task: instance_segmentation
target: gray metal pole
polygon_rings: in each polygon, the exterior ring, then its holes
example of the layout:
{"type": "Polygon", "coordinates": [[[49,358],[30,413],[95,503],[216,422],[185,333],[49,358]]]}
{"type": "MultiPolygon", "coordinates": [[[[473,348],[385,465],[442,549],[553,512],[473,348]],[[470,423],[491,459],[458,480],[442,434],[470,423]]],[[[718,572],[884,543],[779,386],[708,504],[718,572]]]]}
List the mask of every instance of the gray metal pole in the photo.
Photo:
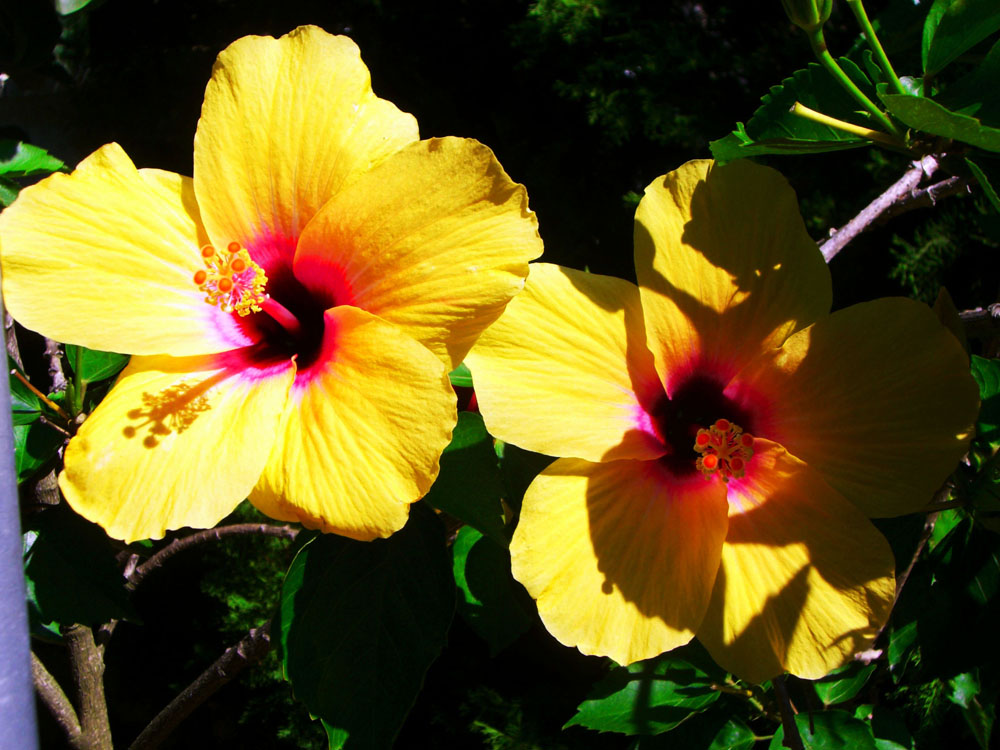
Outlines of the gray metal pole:
{"type": "Polygon", "coordinates": [[[31,675],[30,654],[18,500],[8,375],[4,374],[0,378],[0,750],[35,750],[38,744],[33,685],[31,675]]]}

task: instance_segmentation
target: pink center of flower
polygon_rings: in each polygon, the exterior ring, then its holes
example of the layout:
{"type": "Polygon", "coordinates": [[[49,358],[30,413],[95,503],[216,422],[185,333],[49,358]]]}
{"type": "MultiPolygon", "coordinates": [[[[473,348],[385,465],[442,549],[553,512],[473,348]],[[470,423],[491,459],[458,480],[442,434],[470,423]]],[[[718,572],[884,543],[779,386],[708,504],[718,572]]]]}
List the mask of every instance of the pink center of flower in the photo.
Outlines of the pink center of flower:
{"type": "Polygon", "coordinates": [[[717,473],[727,483],[731,477],[739,478],[744,476],[746,464],[752,458],[754,439],[752,435],[743,432],[742,428],[726,419],[718,419],[709,429],[702,428],[697,431],[693,448],[701,455],[696,461],[696,467],[707,480],[717,473]]]}

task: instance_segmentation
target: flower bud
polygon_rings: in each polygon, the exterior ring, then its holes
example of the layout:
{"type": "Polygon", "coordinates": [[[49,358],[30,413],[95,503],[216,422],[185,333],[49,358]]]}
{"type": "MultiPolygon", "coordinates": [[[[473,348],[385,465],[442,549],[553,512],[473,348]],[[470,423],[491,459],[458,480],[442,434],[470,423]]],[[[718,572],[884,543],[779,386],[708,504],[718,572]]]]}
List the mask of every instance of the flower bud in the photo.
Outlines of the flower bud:
{"type": "Polygon", "coordinates": [[[781,0],[786,13],[792,22],[807,32],[811,32],[820,28],[831,15],[832,7],[832,0],[781,0]]]}

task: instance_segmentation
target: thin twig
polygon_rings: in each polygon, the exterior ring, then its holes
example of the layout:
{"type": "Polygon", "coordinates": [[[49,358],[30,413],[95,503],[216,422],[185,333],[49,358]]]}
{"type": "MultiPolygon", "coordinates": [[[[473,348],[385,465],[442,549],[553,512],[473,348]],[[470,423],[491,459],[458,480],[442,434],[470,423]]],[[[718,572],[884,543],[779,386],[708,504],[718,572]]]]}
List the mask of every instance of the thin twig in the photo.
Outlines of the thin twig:
{"type": "Polygon", "coordinates": [[[51,409],[62,417],[68,422],[72,420],[68,414],[57,404],[50,399],[36,387],[23,375],[17,369],[13,369],[9,372],[29,389],[37,397],[51,409]]]}
{"type": "Polygon", "coordinates": [[[158,569],[169,559],[181,552],[206,542],[220,540],[225,537],[240,535],[262,535],[293,540],[300,531],[288,525],[245,523],[224,526],[197,532],[174,540],[143,563],[135,567],[126,584],[130,590],[134,590],[146,576],[158,569]]]}
{"type": "Polygon", "coordinates": [[[879,219],[879,224],[911,210],[935,205],[938,200],[950,196],[968,192],[971,190],[972,178],[955,175],[927,187],[915,191],[910,195],[899,200],[886,211],[879,219]]]}
{"type": "Polygon", "coordinates": [[[151,721],[130,746],[128,750],[154,750],[178,724],[207,699],[246,668],[261,660],[270,649],[270,622],[252,630],[234,646],[226,650],[223,655],[182,691],[151,721]]]}
{"type": "Polygon", "coordinates": [[[795,721],[795,713],[790,700],[783,675],[777,677],[772,681],[778,701],[781,717],[781,722],[784,729],[784,737],[783,746],[792,750],[804,750],[804,746],[795,721]]]}
{"type": "Polygon", "coordinates": [[[824,258],[828,262],[857,236],[872,226],[875,221],[899,201],[907,199],[915,190],[924,177],[930,177],[939,167],[938,160],[932,156],[927,156],[917,162],[895,183],[868,205],[861,212],[819,246],[824,258]]]}
{"type": "Polygon", "coordinates": [[[31,652],[32,675],[35,689],[42,702],[46,705],[56,722],[63,730],[70,745],[75,750],[81,747],[79,742],[82,731],[77,714],[72,704],[61,687],[34,652],[31,652]]]}

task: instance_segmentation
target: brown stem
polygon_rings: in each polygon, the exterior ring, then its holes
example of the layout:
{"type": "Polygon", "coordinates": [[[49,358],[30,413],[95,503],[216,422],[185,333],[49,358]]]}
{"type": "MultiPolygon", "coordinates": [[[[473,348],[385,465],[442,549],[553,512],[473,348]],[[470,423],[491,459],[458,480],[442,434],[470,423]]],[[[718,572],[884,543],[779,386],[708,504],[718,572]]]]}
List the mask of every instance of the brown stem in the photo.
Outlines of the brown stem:
{"type": "Polygon", "coordinates": [[[81,732],[80,750],[113,750],[112,741],[103,682],[104,665],[103,656],[103,648],[96,644],[93,631],[88,627],[81,625],[72,625],[63,631],[64,638],[69,650],[71,672],[78,691],[77,706],[81,732]]]}
{"type": "Polygon", "coordinates": [[[20,370],[24,369],[15,331],[13,318],[3,309],[4,328],[6,351],[20,370]]]}
{"type": "Polygon", "coordinates": [[[790,700],[785,682],[784,674],[777,677],[772,681],[778,701],[782,725],[784,729],[784,735],[783,746],[792,750],[804,750],[804,746],[795,721],[795,712],[790,700]]]}
{"type": "Polygon", "coordinates": [[[935,205],[938,200],[950,196],[970,192],[971,178],[956,175],[914,192],[898,201],[887,210],[879,219],[880,223],[912,210],[935,205]]]}
{"type": "Polygon", "coordinates": [[[51,388],[50,392],[57,393],[65,390],[67,383],[65,375],[62,366],[62,362],[60,344],[52,339],[45,338],[45,348],[44,353],[48,360],[48,371],[50,378],[51,388]]]}
{"type": "Polygon", "coordinates": [[[225,651],[222,656],[173,699],[147,726],[130,746],[129,750],[154,750],[172,730],[197,707],[246,668],[261,660],[270,649],[270,623],[266,623],[260,627],[253,629],[239,642],[225,651]]]}
{"type": "Polygon", "coordinates": [[[134,590],[146,576],[163,566],[174,555],[208,541],[217,541],[229,536],[244,535],[263,535],[293,540],[297,535],[299,530],[288,525],[247,523],[229,525],[201,531],[174,540],[153,555],[145,562],[137,566],[128,578],[127,588],[134,590]]]}
{"type": "Polygon", "coordinates": [[[1000,333],[1000,303],[995,303],[984,308],[977,308],[959,312],[959,318],[963,325],[967,337],[981,339],[988,339],[1000,333]]]}
{"type": "Polygon", "coordinates": [[[868,205],[861,212],[819,246],[824,258],[828,262],[857,236],[871,227],[874,222],[898,202],[908,199],[925,176],[930,177],[939,167],[937,159],[932,156],[927,156],[917,162],[895,183],[868,205]]]}
{"type": "Polygon", "coordinates": [[[63,730],[71,747],[75,750],[82,750],[83,746],[80,742],[82,732],[79,720],[75,710],[61,687],[34,652],[31,655],[32,675],[35,689],[42,702],[46,705],[56,722],[63,730]]]}

